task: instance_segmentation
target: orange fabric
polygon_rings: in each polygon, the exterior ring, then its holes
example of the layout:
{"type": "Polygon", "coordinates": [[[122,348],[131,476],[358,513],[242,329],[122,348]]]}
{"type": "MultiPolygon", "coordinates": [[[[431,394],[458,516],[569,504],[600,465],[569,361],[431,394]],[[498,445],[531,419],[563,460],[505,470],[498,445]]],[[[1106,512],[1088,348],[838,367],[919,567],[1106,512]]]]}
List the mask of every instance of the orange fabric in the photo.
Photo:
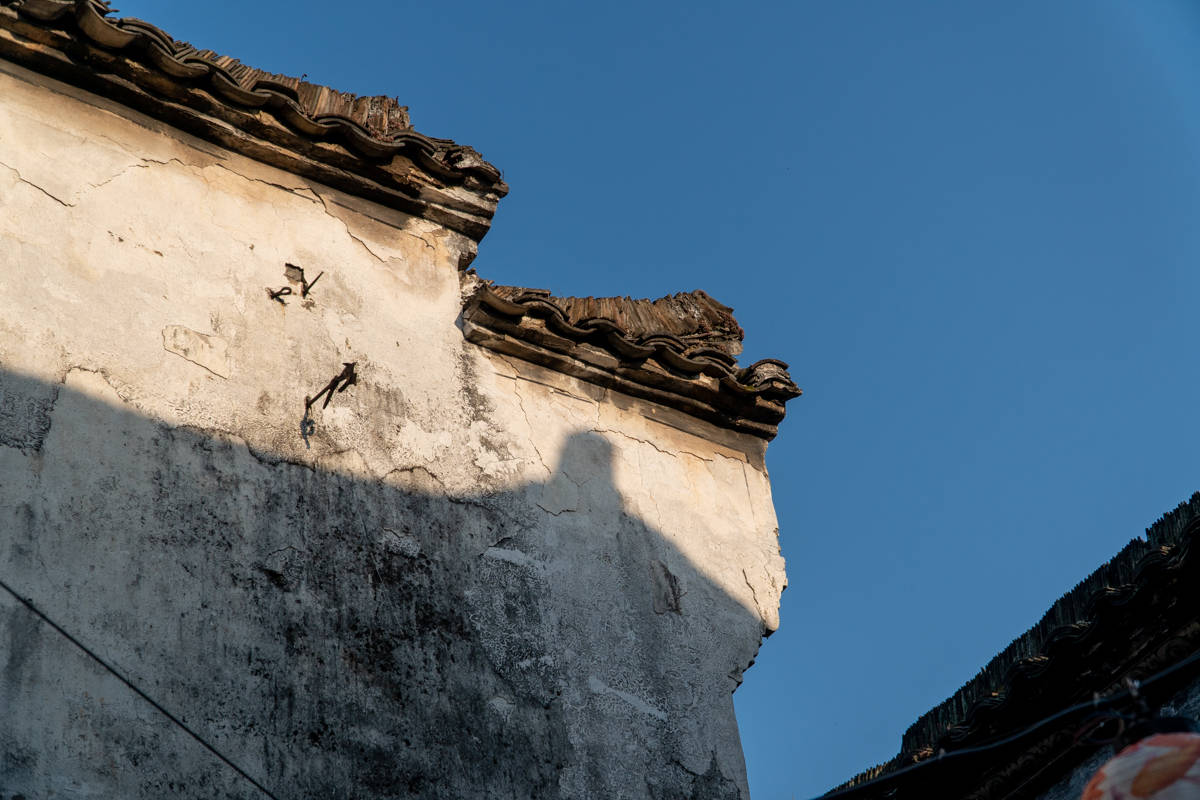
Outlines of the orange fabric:
{"type": "MultiPolygon", "coordinates": [[[[1131,785],[1131,796],[1138,798],[1150,798],[1157,792],[1170,786],[1184,777],[1200,757],[1200,738],[1191,735],[1187,744],[1179,749],[1155,757],[1145,764],[1137,774],[1131,785]]],[[[1154,737],[1161,740],[1168,737],[1154,737]]]]}
{"type": "Polygon", "coordinates": [[[1173,733],[1152,736],[1126,748],[1101,767],[1087,784],[1081,796],[1081,800],[1153,800],[1160,798],[1200,797],[1200,735],[1189,733],[1173,733]],[[1180,794],[1184,783],[1190,784],[1195,793],[1180,794]]]}

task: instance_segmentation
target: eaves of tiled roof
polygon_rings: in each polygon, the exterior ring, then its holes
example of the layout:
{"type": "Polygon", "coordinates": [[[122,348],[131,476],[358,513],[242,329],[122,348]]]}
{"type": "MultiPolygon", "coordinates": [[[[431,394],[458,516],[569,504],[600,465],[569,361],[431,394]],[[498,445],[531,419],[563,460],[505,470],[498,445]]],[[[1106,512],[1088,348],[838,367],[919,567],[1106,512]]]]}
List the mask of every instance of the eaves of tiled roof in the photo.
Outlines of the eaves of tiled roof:
{"type": "MultiPolygon", "coordinates": [[[[361,97],[245,66],[238,60],[195,48],[136,18],[112,18],[108,0],[0,0],[0,58],[94,93],[238,153],[352,194],[438,223],[478,241],[487,233],[497,205],[508,189],[498,170],[471,148],[413,131],[406,108],[389,97],[361,97]]],[[[649,399],[727,428],[770,439],[776,434],[786,401],[801,394],[781,362],[769,359],[739,369],[742,333],[729,308],[698,291],[652,301],[623,298],[557,298],[544,291],[484,285],[468,302],[463,321],[468,340],[637,397],[649,399]]]]}
{"type": "Polygon", "coordinates": [[[465,338],[496,352],[511,355],[635,397],[645,398],[731,430],[749,433],[768,440],[774,437],[785,413],[785,402],[801,394],[782,361],[767,358],[741,369],[735,361],[743,334],[730,309],[702,292],[679,294],[652,301],[626,298],[557,298],[545,291],[484,284],[468,300],[463,316],[465,338]]]}
{"type": "Polygon", "coordinates": [[[112,18],[107,0],[0,0],[0,58],[100,95],[241,154],[396,209],[435,221],[478,241],[486,234],[499,199],[508,191],[498,170],[471,148],[418,133],[411,128],[406,108],[387,97],[361,97],[248,67],[235,60],[177,41],[155,26],[135,18],[112,18]]]}
{"type": "MultiPolygon", "coordinates": [[[[1062,709],[1121,691],[1127,678],[1141,681],[1200,651],[1200,503],[1199,492],[1147,529],[1145,538],[1132,540],[1120,553],[1057,601],[1037,625],[1013,642],[953,696],[921,717],[903,736],[901,751],[893,760],[862,773],[830,793],[845,800],[911,800],[950,796],[962,800],[1002,800],[1037,796],[1087,758],[1096,749],[1075,741],[1081,718],[1073,714],[1033,727],[1062,709]]],[[[1200,676],[1200,670],[1188,669],[1155,687],[1159,703],[1200,676]]]]}

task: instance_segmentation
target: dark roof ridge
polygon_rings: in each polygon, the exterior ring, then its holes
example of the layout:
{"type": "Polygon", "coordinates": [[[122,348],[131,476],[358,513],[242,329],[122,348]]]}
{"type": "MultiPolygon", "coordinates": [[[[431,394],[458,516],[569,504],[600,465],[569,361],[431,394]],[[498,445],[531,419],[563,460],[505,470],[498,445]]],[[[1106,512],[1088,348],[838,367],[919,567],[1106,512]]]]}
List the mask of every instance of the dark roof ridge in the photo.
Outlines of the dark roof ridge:
{"type": "MultiPolygon", "coordinates": [[[[340,117],[354,122],[380,141],[391,141],[398,133],[413,130],[408,107],[400,104],[398,98],[381,95],[362,95],[338,90],[300,78],[251,67],[240,60],[208,49],[199,49],[187,42],[173,39],[160,28],[137,18],[127,17],[115,22],[118,27],[139,32],[173,52],[172,58],[181,65],[207,69],[214,74],[224,74],[246,92],[265,91],[282,92],[295,101],[312,120],[340,117]]],[[[451,140],[429,138],[434,141],[447,142],[451,140]]]]}
{"type": "Polygon", "coordinates": [[[842,787],[859,785],[932,756],[941,748],[952,749],[957,742],[992,733],[982,719],[1004,710],[1012,685],[1034,679],[1045,670],[1059,649],[1093,636],[1097,611],[1105,604],[1124,602],[1143,582],[1144,575],[1162,568],[1165,562],[1178,560],[1186,554],[1200,528],[1200,491],[1161,517],[1146,530],[1146,538],[1132,539],[1121,551],[1058,599],[1036,624],[1012,642],[952,696],[920,717],[903,735],[900,754],[889,761],[861,773],[842,787]]]}
{"type": "Polygon", "coordinates": [[[557,298],[545,291],[481,283],[467,301],[463,316],[463,332],[471,342],[634,396],[651,400],[715,424],[770,440],[785,415],[785,402],[802,394],[787,372],[788,364],[775,359],[762,359],[744,368],[738,365],[734,353],[740,350],[741,330],[728,307],[699,291],[668,296],[657,301],[622,298],[557,298]]]}
{"type": "Polygon", "coordinates": [[[515,286],[490,285],[490,291],[509,300],[519,297],[542,298],[561,309],[568,320],[576,326],[589,319],[608,319],[621,328],[626,336],[637,338],[667,334],[692,342],[704,342],[735,356],[741,353],[744,332],[733,315],[734,309],[720,302],[702,290],[670,294],[653,300],[626,296],[600,297],[553,296],[549,291],[515,286]]]}
{"type": "Polygon", "coordinates": [[[508,192],[500,173],[474,149],[449,140],[426,136],[412,129],[407,109],[394,98],[346,93],[295,78],[255,69],[236,60],[177,40],[152,24],[135,18],[113,18],[109,0],[0,0],[0,31],[8,29],[22,38],[0,37],[0,54],[39,72],[113,98],[130,107],[255,158],[397,208],[433,219],[478,241],[486,233],[497,201],[508,192]],[[474,197],[469,199],[452,190],[462,188],[474,197]],[[300,157],[278,153],[280,146],[300,157]],[[410,163],[394,163],[397,156],[410,163]],[[275,122],[262,118],[265,111],[275,122]]]}

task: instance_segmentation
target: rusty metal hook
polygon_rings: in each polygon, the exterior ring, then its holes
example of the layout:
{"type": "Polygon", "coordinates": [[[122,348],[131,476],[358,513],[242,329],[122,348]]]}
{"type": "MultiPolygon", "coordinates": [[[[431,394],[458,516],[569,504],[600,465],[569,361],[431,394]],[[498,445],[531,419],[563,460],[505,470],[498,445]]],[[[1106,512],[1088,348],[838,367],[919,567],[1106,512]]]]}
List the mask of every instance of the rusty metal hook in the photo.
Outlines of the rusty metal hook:
{"type": "Polygon", "coordinates": [[[321,408],[327,407],[335,392],[343,392],[352,385],[356,385],[358,376],[355,371],[356,362],[343,362],[343,370],[337,375],[314,396],[305,398],[305,404],[306,414],[313,404],[325,394],[325,400],[321,408]]]}
{"type": "Polygon", "coordinates": [[[278,302],[282,305],[286,305],[286,302],[282,298],[293,294],[292,288],[285,286],[277,290],[272,290],[268,286],[266,290],[270,298],[278,302]]]}

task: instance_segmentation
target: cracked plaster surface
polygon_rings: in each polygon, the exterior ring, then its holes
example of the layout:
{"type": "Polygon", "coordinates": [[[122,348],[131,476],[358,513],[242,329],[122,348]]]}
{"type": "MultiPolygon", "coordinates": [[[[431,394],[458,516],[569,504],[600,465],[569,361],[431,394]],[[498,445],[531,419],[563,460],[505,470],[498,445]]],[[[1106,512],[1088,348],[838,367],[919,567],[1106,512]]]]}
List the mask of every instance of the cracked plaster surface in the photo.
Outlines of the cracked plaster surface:
{"type": "MultiPolygon", "coordinates": [[[[778,626],[778,598],[785,582],[761,443],[534,366],[478,350],[454,327],[464,292],[460,236],[76,99],[47,106],[44,86],[0,70],[0,420],[15,423],[0,441],[0,508],[30,509],[31,518],[58,519],[64,531],[110,536],[95,526],[109,520],[112,530],[140,530],[147,515],[141,486],[175,485],[172,502],[222,509],[208,533],[210,551],[243,553],[273,589],[312,603],[303,565],[321,550],[277,526],[263,540],[245,542],[274,492],[281,508],[305,504],[297,487],[332,480],[347,511],[326,526],[353,552],[364,552],[362,581],[382,587],[390,568],[388,558],[464,572],[455,602],[496,675],[487,706],[552,739],[532,709],[551,709],[564,738],[554,790],[562,797],[595,796],[600,780],[609,796],[646,796],[626,781],[632,741],[651,770],[674,763],[693,782],[715,770],[742,788],[744,775],[729,694],[756,653],[762,633],[778,626]],[[382,488],[437,505],[460,526],[434,538],[373,497],[382,488]],[[326,384],[348,360],[358,364],[359,383],[313,410],[307,442],[301,435],[304,399],[326,384]],[[286,284],[285,262],[325,273],[308,302],[274,303],[266,290],[286,284]],[[71,496],[96,497],[96,520],[69,511],[71,496]],[[99,452],[117,468],[87,473],[85,458],[99,452]],[[104,412],[111,430],[88,422],[104,412]]],[[[181,569],[179,581],[207,573],[204,561],[123,543],[109,576],[164,609],[196,615],[206,596],[179,607],[168,586],[155,587],[181,569]]],[[[152,663],[165,643],[154,633],[131,624],[120,592],[110,598],[109,618],[97,611],[78,625],[116,625],[108,631],[152,663]]],[[[101,592],[87,574],[86,547],[45,558],[55,542],[28,545],[51,593],[54,579],[101,592]]],[[[78,593],[76,608],[104,608],[103,598],[78,593]]],[[[163,618],[153,624],[169,630],[184,624],[163,618]]]]}

